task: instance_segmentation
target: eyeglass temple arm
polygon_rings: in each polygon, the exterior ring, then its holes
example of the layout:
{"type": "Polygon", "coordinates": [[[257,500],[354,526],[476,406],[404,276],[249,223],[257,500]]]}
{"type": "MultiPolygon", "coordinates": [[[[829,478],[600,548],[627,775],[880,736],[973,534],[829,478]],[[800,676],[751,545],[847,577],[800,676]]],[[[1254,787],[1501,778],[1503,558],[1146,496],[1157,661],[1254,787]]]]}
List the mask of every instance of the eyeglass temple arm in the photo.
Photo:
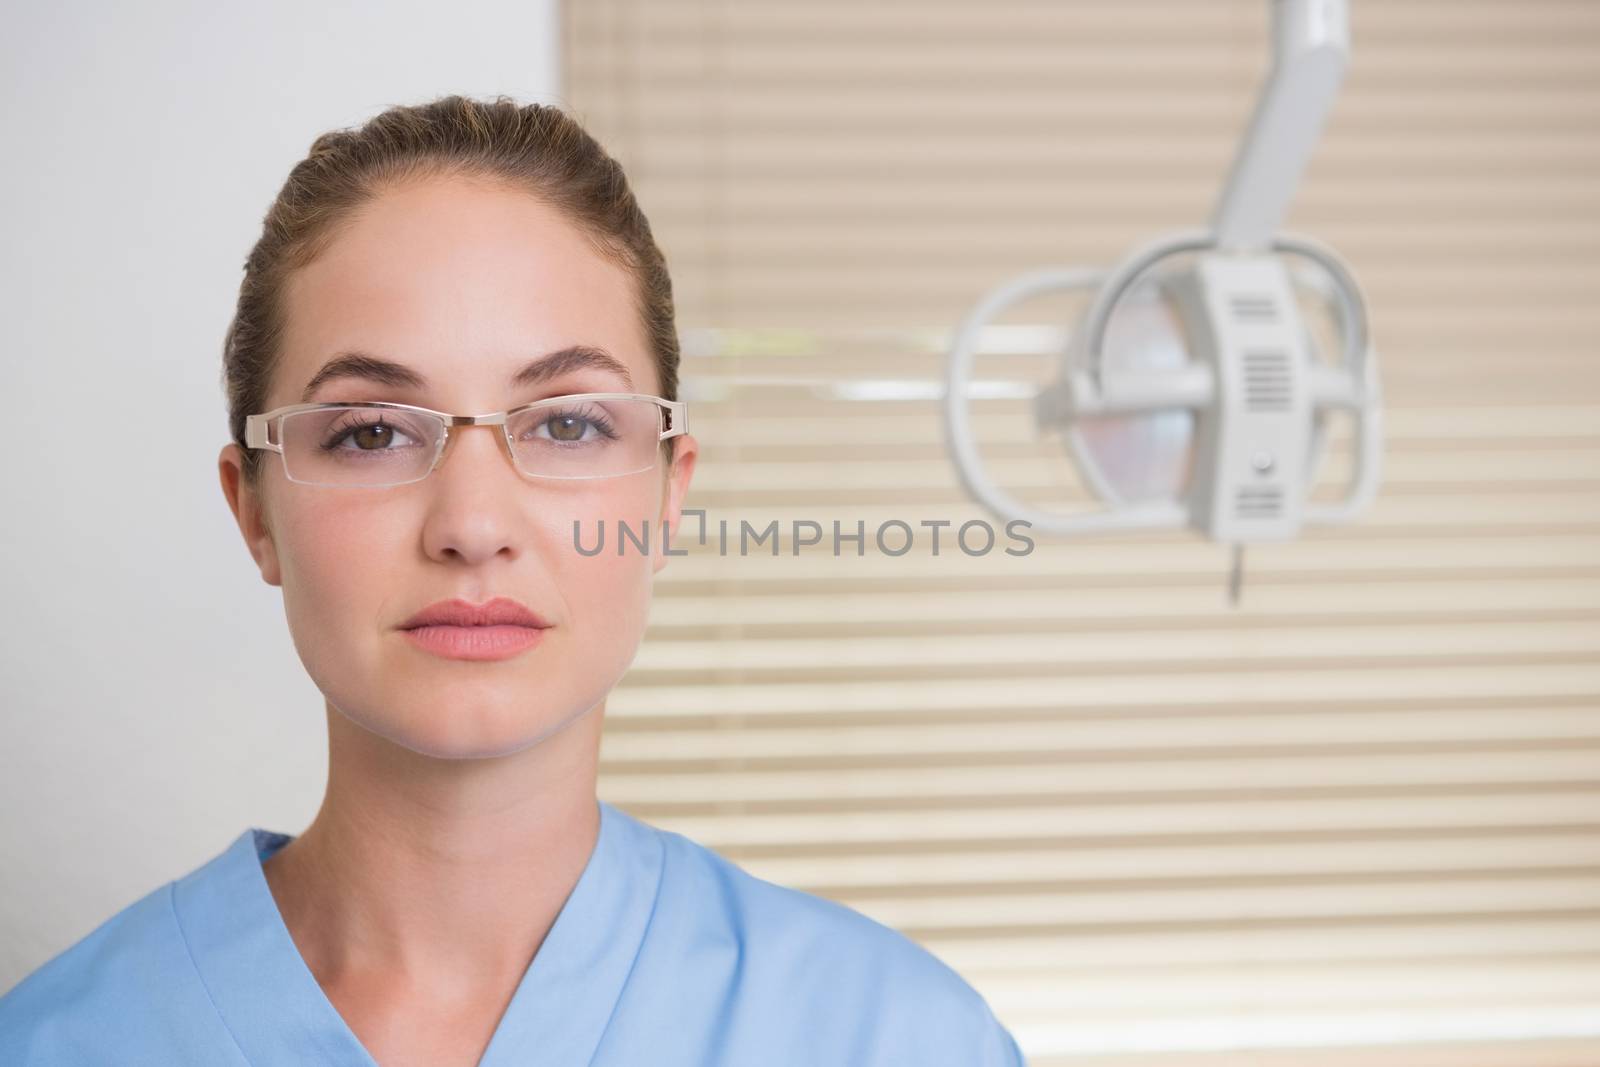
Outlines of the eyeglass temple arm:
{"type": "Polygon", "coordinates": [[[667,409],[671,417],[671,426],[660,434],[663,440],[688,433],[688,420],[686,402],[680,401],[658,400],[667,409]]]}
{"type": "Polygon", "coordinates": [[[282,453],[281,443],[271,442],[268,438],[268,429],[270,420],[264,415],[250,415],[246,417],[245,432],[245,438],[247,447],[255,449],[263,449],[282,453]]]}

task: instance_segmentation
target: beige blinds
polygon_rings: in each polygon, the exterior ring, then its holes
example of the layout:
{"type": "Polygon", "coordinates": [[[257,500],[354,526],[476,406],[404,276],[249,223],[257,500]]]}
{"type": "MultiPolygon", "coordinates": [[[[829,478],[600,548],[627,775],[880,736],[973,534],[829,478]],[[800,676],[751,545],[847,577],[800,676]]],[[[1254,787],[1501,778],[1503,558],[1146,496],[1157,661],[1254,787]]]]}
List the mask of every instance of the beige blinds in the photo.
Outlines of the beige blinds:
{"type": "MultiPolygon", "coordinates": [[[[689,503],[707,511],[710,540],[661,572],[647,641],[608,708],[601,794],[658,825],[684,832],[762,876],[843,901],[926,944],[983,991],[1035,1064],[1600,1064],[1600,159],[1600,5],[1583,0],[1353,0],[1353,67],[1287,224],[1340,250],[1369,292],[1387,402],[1386,485],[1362,523],[1247,551],[1243,603],[1227,606],[1225,549],[1180,532],[1050,543],[1011,557],[999,522],[967,501],[945,456],[937,401],[948,334],[982,291],[1041,265],[1107,264],[1161,230],[1205,223],[1267,63],[1267,0],[1074,0],[884,3],[837,0],[586,0],[565,5],[567,104],[626,165],[673,268],[685,341],[684,393],[703,452],[689,503]],[[866,531],[865,546],[791,548],[796,521],[866,531]],[[966,556],[949,539],[969,519],[990,519],[1000,540],[988,555],[966,556]],[[881,552],[872,535],[895,519],[919,534],[904,556],[881,552]],[[776,522],[782,539],[738,554],[739,525],[776,522]],[[936,557],[921,521],[950,520],[936,557]]],[[[1018,386],[1051,378],[1050,337],[1022,330],[982,359],[975,425],[996,478],[1028,500],[1067,510],[1091,505],[1057,443],[1035,439],[1018,386]]],[[[1015,321],[1067,328],[1082,299],[1030,304],[1015,321]]],[[[1348,442],[1334,439],[1328,481],[1342,477],[1348,442]]]]}

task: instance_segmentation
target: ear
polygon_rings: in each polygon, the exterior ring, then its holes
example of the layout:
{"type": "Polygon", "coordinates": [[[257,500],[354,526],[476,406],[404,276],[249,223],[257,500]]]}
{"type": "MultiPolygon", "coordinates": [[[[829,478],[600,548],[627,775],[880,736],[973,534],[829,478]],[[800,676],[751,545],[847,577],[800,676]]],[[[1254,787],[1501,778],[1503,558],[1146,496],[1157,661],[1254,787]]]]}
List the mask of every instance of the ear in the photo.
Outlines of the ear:
{"type": "MultiPolygon", "coordinates": [[[[674,446],[672,464],[666,469],[662,509],[658,517],[657,529],[665,531],[670,528],[676,551],[682,551],[684,543],[680,530],[681,512],[697,459],[698,446],[693,436],[687,433],[671,439],[674,446]]],[[[665,553],[663,543],[662,550],[655,553],[652,570],[657,573],[665,566],[669,557],[665,553]]]]}
{"type": "Polygon", "coordinates": [[[259,492],[244,479],[242,471],[243,454],[236,444],[230,442],[219,454],[219,473],[222,489],[248,547],[260,570],[263,580],[269,585],[282,586],[282,575],[274,541],[265,516],[264,503],[259,492]]]}

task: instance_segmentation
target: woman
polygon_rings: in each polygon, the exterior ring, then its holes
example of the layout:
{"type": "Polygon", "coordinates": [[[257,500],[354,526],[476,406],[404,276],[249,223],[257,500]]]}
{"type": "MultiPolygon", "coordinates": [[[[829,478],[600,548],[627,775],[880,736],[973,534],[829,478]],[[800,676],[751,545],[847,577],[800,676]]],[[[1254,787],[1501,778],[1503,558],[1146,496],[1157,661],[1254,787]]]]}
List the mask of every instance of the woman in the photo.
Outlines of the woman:
{"type": "Polygon", "coordinates": [[[298,837],[250,828],[207,864],[133,903],[0,999],[0,1062],[10,1065],[123,1063],[406,1065],[621,1064],[1020,1064],[1018,1048],[971,986],[916,944],[848,908],[759,880],[685,837],[653,828],[596,799],[598,750],[606,697],[631,662],[646,625],[653,575],[667,562],[661,532],[676,525],[698,453],[676,394],[678,352],[666,264],[617,164],[571,119],[556,108],[448,97],[320,137],[289,176],[249,257],[223,356],[232,438],[218,459],[222,488],[264,582],[280,587],[296,650],[326,700],[330,771],[321,810],[298,837]],[[644,539],[615,552],[620,523],[644,539]]]}

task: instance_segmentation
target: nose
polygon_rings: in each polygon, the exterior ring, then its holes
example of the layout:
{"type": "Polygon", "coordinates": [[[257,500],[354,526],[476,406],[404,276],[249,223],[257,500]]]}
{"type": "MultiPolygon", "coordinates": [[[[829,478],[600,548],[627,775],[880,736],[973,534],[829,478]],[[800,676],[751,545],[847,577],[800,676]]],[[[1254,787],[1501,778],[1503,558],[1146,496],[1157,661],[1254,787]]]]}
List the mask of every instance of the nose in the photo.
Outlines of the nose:
{"type": "Polygon", "coordinates": [[[501,555],[514,559],[520,552],[525,523],[522,512],[528,498],[526,482],[512,465],[501,427],[494,425],[451,427],[440,465],[423,481],[431,497],[423,531],[423,547],[428,557],[440,562],[460,562],[477,565],[501,555]]]}

